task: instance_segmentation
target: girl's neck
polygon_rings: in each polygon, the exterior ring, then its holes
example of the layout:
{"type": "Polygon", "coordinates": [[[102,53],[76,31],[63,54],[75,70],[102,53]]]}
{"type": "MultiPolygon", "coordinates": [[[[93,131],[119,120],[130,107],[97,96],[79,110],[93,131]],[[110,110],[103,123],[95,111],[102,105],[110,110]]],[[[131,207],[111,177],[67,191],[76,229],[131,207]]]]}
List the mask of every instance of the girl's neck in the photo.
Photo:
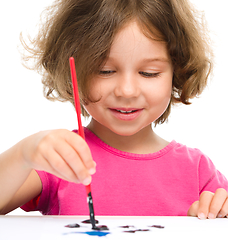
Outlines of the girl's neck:
{"type": "Polygon", "coordinates": [[[124,136],[117,134],[113,132],[109,129],[103,126],[102,126],[94,120],[92,120],[90,124],[86,127],[89,129],[96,135],[104,142],[110,146],[116,149],[126,152],[134,153],[139,154],[147,154],[156,152],[162,149],[168,145],[169,143],[157,135],[153,130],[151,126],[152,125],[149,125],[141,130],[135,134],[130,136],[124,136]]]}

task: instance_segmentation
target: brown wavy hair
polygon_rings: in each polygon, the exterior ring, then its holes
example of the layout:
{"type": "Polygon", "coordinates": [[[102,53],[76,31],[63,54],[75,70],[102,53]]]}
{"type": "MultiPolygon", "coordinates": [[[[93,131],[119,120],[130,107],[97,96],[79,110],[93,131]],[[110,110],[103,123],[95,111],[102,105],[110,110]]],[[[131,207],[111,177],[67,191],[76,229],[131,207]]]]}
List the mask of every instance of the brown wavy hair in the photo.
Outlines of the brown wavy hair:
{"type": "Polygon", "coordinates": [[[117,32],[126,24],[135,19],[140,24],[144,33],[147,37],[156,34],[157,40],[166,42],[169,55],[172,61],[174,71],[173,76],[173,86],[170,104],[162,116],[155,121],[156,124],[165,122],[168,118],[171,109],[171,105],[177,103],[190,104],[190,99],[200,95],[207,84],[208,76],[212,69],[212,52],[208,43],[207,31],[204,22],[203,15],[195,10],[188,0],[71,0],[56,0],[53,5],[47,8],[45,12],[45,20],[40,29],[37,36],[31,41],[32,45],[27,45],[23,38],[20,38],[24,46],[29,53],[24,60],[35,59],[35,63],[31,68],[36,70],[42,74],[42,82],[44,85],[44,94],[46,98],[51,100],[68,101],[74,104],[69,65],[69,59],[72,55],[75,58],[82,111],[83,116],[89,116],[83,106],[89,102],[94,100],[90,98],[91,79],[99,70],[107,58],[114,38],[117,32]]]}

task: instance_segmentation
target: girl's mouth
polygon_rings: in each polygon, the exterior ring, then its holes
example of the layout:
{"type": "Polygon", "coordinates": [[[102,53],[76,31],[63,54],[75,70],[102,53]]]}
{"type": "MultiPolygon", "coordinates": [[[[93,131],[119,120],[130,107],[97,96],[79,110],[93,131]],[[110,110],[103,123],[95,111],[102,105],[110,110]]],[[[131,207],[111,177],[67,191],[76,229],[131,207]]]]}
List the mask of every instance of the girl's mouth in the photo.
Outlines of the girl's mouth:
{"type": "Polygon", "coordinates": [[[142,108],[138,109],[140,108],[110,108],[110,110],[114,117],[120,120],[127,121],[132,121],[139,117],[141,114],[143,110],[142,108]]]}
{"type": "Polygon", "coordinates": [[[137,111],[138,110],[133,110],[127,111],[116,109],[116,111],[126,114],[129,114],[137,111]]]}

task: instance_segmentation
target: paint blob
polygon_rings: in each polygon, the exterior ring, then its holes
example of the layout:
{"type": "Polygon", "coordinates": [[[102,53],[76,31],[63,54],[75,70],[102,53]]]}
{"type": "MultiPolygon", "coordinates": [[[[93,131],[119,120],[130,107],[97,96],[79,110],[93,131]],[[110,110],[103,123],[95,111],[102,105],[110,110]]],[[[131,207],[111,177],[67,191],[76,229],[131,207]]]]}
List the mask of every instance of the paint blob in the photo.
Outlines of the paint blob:
{"type": "MultiPolygon", "coordinates": [[[[111,233],[109,232],[104,232],[102,231],[107,231],[110,229],[105,225],[99,225],[92,228],[92,229],[96,231],[77,232],[65,233],[68,234],[86,234],[86,235],[102,237],[107,235],[111,233]]],[[[136,229],[134,225],[122,225],[124,226],[119,226],[119,228],[128,229],[130,230],[128,230],[122,231],[125,233],[130,233],[143,232],[147,232],[151,230],[149,229],[136,229]],[[129,228],[133,228],[134,229],[129,229],[129,228]]],[[[72,223],[65,226],[65,227],[70,228],[80,228],[80,225],[76,223],[72,223]]],[[[166,227],[159,225],[152,225],[147,227],[162,229],[163,229],[166,227]]],[[[82,223],[87,224],[91,224],[90,218],[86,220],[82,221],[82,223]]],[[[97,220],[95,220],[95,223],[97,224],[100,222],[97,220]]]]}
{"type": "Polygon", "coordinates": [[[91,229],[100,231],[109,230],[109,228],[105,225],[99,225],[94,227],[91,229]]]}
{"type": "MultiPolygon", "coordinates": [[[[89,219],[82,221],[82,223],[89,224],[91,224],[91,220],[89,219]]],[[[98,224],[100,222],[97,220],[95,220],[95,223],[98,224]]]]}
{"type": "Polygon", "coordinates": [[[153,225],[149,227],[164,229],[162,228],[164,228],[166,227],[159,225],[153,225]]]}
{"type": "Polygon", "coordinates": [[[73,228],[80,228],[80,225],[76,223],[72,224],[69,224],[64,227],[73,228]]]}
{"type": "Polygon", "coordinates": [[[118,226],[121,228],[132,228],[130,227],[134,228],[134,226],[132,225],[127,225],[123,226],[118,226]]]}
{"type": "Polygon", "coordinates": [[[138,229],[134,230],[128,230],[123,232],[129,233],[142,232],[146,232],[151,230],[148,229],[138,229]]]}

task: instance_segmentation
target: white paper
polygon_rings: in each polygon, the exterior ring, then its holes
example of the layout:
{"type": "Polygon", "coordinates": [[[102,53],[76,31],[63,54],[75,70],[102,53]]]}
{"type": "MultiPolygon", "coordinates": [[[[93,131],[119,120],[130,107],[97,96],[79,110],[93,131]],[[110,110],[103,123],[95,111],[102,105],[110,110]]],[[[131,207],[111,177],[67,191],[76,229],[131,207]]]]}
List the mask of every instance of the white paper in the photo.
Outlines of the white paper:
{"type": "Polygon", "coordinates": [[[226,239],[228,235],[228,219],[200,220],[193,217],[111,217],[97,216],[96,219],[100,221],[98,225],[106,225],[109,227],[109,231],[103,231],[109,233],[108,235],[102,237],[98,236],[91,236],[86,234],[86,232],[93,232],[90,224],[84,224],[80,222],[83,220],[88,219],[88,216],[33,216],[0,216],[0,240],[49,240],[56,239],[54,240],[86,239],[113,239],[117,240],[121,238],[132,239],[152,240],[157,239],[204,239],[209,239],[221,237],[226,239]],[[65,225],[72,223],[77,223],[82,227],[78,228],[66,228],[65,225]],[[151,230],[146,232],[142,231],[139,231],[135,233],[127,233],[123,231],[134,230],[135,229],[148,229],[151,230]],[[160,225],[166,227],[162,229],[149,227],[153,225],[160,225]],[[120,228],[120,226],[133,225],[134,227],[128,229],[120,228]]]}

